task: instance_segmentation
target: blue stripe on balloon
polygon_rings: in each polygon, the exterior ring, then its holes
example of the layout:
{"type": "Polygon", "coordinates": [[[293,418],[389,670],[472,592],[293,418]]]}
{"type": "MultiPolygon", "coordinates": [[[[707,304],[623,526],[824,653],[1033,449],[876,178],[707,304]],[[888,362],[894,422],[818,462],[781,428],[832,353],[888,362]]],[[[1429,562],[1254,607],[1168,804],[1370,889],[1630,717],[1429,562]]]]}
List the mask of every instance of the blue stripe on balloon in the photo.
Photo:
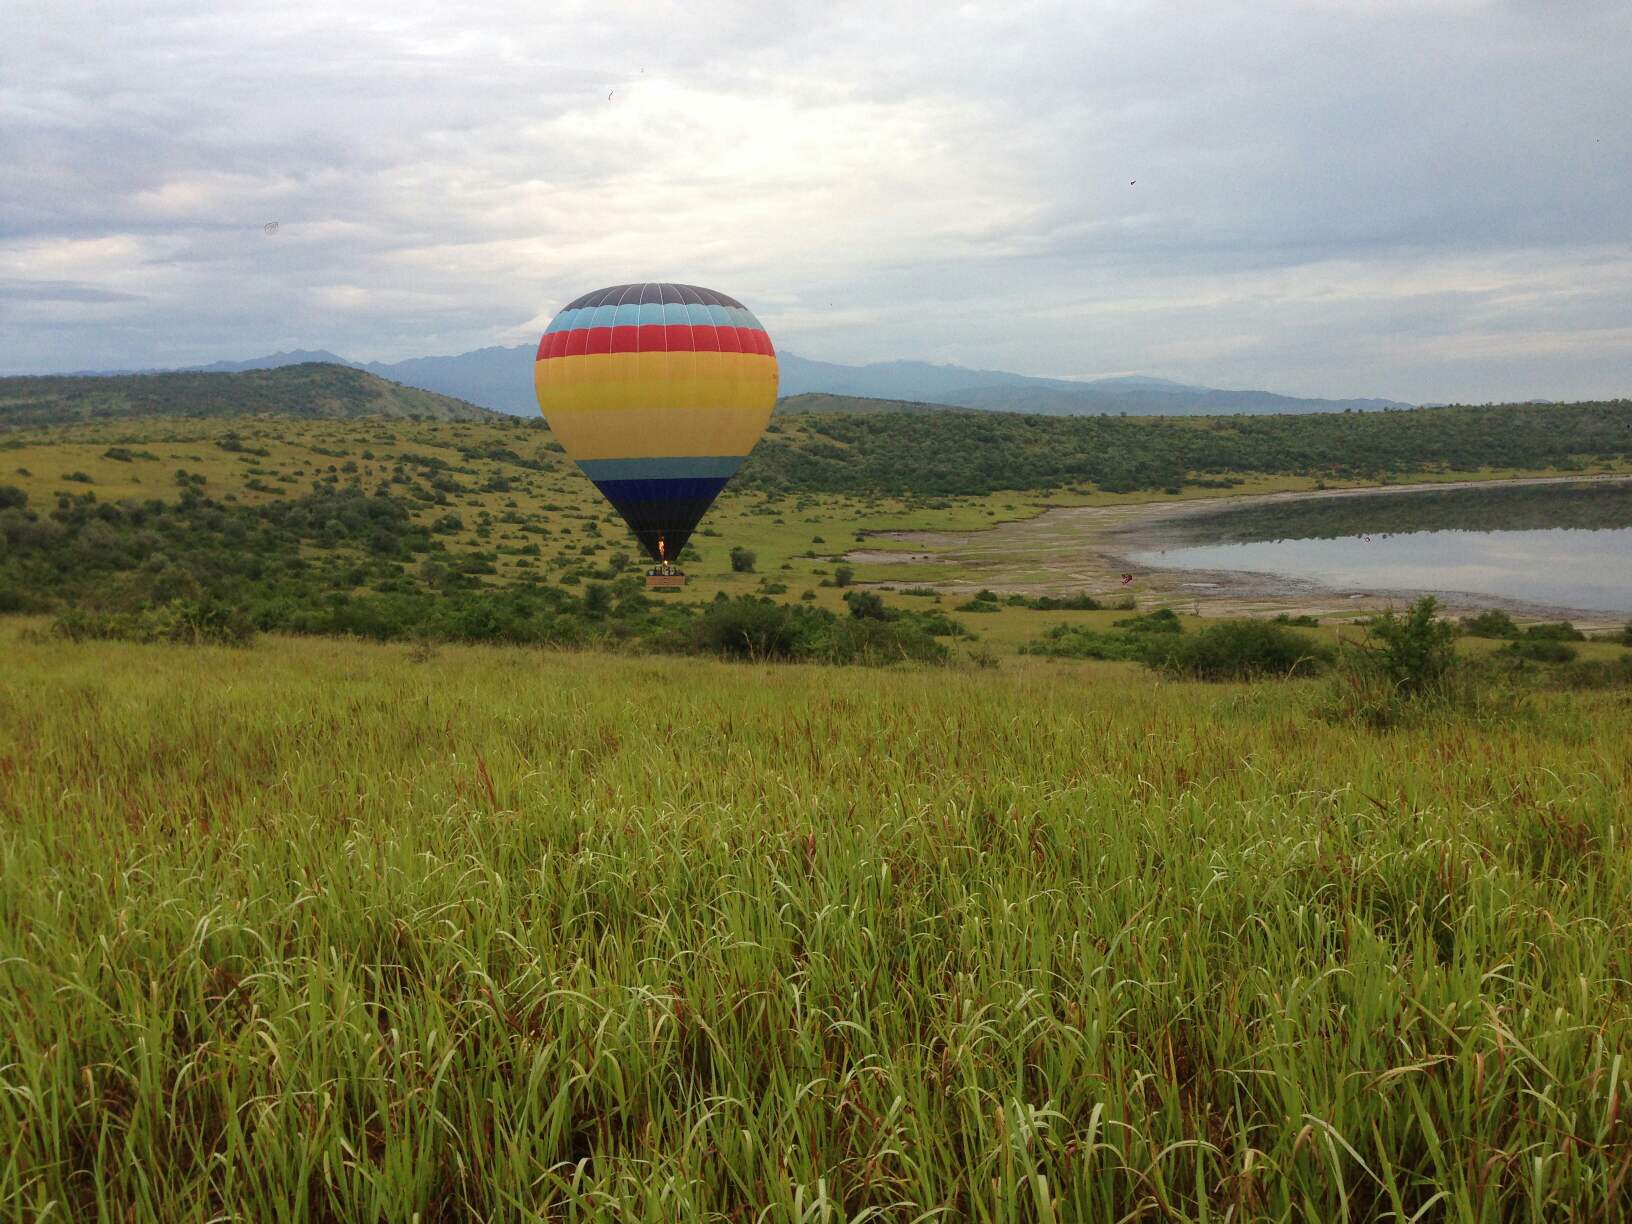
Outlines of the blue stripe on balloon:
{"type": "Polygon", "coordinates": [[[691,477],[689,478],[603,479],[594,481],[597,487],[614,506],[619,508],[641,504],[650,505],[668,502],[688,502],[714,499],[728,481],[728,477],[691,477]]]}
{"type": "Polygon", "coordinates": [[[680,480],[707,478],[729,479],[738,469],[744,460],[743,456],[712,456],[704,457],[682,456],[592,460],[580,461],[578,465],[585,475],[598,484],[605,482],[680,480]]]}

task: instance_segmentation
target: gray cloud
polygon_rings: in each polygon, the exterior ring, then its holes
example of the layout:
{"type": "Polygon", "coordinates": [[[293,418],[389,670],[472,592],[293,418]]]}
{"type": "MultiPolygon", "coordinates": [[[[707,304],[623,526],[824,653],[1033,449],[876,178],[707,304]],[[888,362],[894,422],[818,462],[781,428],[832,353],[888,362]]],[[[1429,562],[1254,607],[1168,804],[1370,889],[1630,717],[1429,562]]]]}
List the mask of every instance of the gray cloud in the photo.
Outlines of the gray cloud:
{"type": "Polygon", "coordinates": [[[1531,3],[1470,0],[996,5],[488,4],[422,16],[379,3],[298,8],[167,3],[112,8],[25,2],[0,53],[0,138],[21,170],[0,180],[0,369],[154,366],[308,346],[385,359],[527,340],[567,298],[601,283],[661,277],[710,283],[746,298],[784,348],[837,361],[914,357],[1069,376],[1139,370],[1223,385],[1424,399],[1629,394],[1632,381],[1632,83],[1619,62],[1632,37],[1632,10],[1619,0],[1531,3]]]}

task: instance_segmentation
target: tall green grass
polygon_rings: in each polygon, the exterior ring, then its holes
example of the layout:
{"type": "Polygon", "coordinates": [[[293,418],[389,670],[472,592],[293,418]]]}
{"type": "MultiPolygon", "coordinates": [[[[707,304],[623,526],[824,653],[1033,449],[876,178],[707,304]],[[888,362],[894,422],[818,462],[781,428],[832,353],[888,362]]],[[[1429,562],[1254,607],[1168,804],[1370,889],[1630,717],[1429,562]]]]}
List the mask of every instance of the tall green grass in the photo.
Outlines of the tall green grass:
{"type": "Polygon", "coordinates": [[[451,1220],[472,1218],[1117,1220],[1622,1218],[1632,1207],[1632,873],[1625,820],[1632,807],[1632,708],[1616,693],[1540,694],[1527,720],[1479,732],[1456,722],[1381,735],[1317,719],[1318,686],[1170,684],[1113,664],[887,672],[269,639],[249,650],[31,642],[0,628],[0,1214],[31,1219],[451,1220]]]}

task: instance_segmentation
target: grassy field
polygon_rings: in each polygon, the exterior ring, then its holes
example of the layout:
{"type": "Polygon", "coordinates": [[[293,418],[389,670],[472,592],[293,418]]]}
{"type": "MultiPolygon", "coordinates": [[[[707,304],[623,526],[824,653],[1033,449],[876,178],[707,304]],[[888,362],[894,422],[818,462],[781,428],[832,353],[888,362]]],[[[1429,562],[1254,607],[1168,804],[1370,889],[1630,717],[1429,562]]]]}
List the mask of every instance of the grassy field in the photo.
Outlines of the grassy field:
{"type": "MultiPolygon", "coordinates": [[[[482,584],[500,588],[534,576],[551,583],[601,571],[620,553],[644,565],[621,522],[537,422],[504,419],[444,422],[391,419],[311,420],[266,417],[150,418],[41,426],[0,434],[0,485],[20,488],[34,513],[47,514],[62,499],[93,497],[101,504],[178,498],[182,471],[203,495],[231,508],[293,501],[313,490],[385,489],[410,510],[415,525],[436,531],[441,563],[476,561],[491,569],[482,584]]],[[[1059,489],[951,497],[794,493],[728,487],[692,541],[700,559],[688,562],[687,601],[771,590],[780,599],[845,612],[841,590],[831,583],[845,553],[860,546],[877,552],[881,560],[851,565],[857,582],[989,584],[991,573],[950,564],[894,564],[881,559],[890,552],[911,553],[919,544],[874,536],[880,531],[972,531],[1033,517],[1052,506],[1174,501],[1221,495],[1218,489],[1190,486],[1177,493],[1059,489]],[[733,572],[729,552],[738,546],[757,554],[754,573],[733,572]]],[[[1079,622],[1084,614],[1004,610],[998,615],[964,617],[966,626],[996,650],[1011,651],[1057,624],[1079,622]]],[[[1267,493],[1354,482],[1247,472],[1229,493],[1267,493]]],[[[789,445],[810,444],[812,416],[773,420],[772,436],[789,445]]],[[[1443,470],[1420,476],[1428,480],[1482,479],[1551,471],[1443,470]]],[[[348,547],[306,550],[310,556],[367,558],[367,553],[348,547]]],[[[930,601],[891,598],[905,607],[930,607],[930,601]]],[[[1122,599],[1113,578],[1099,596],[1122,599]]]]}
{"type": "Polygon", "coordinates": [[[434,1220],[551,1218],[864,1220],[1623,1219],[1632,1208],[1632,858],[1632,709],[1624,693],[1546,694],[1511,724],[1372,733],[1323,720],[1320,682],[1221,687],[1157,682],[1122,665],[1016,660],[992,671],[775,668],[468,647],[420,648],[267,637],[250,650],[45,642],[17,618],[0,625],[0,1153],[0,1215],[22,1219],[434,1220]]]}

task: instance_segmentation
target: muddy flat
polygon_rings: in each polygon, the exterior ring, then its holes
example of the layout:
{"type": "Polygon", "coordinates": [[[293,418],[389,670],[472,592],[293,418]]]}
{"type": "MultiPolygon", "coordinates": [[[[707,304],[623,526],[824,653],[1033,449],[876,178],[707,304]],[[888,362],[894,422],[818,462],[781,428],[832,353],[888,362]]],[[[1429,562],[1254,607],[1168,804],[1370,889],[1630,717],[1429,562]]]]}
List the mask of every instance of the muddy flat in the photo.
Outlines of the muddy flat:
{"type": "MultiPolygon", "coordinates": [[[[1411,600],[1425,589],[1343,589],[1275,573],[1162,567],[1136,563],[1129,558],[1159,550],[1186,538],[1185,522],[1228,509],[1325,499],[1361,498],[1491,487],[1492,482],[1466,481],[1405,484],[1163,502],[1052,508],[1030,519],[1000,523],[983,531],[878,533],[895,547],[855,549],[845,556],[849,562],[899,566],[901,577],[873,586],[914,586],[913,566],[936,567],[931,585],[953,594],[987,589],[1002,593],[1065,595],[1086,592],[1102,598],[1131,594],[1139,605],[1162,604],[1213,616],[1309,614],[1330,618],[1361,615],[1411,600]],[[944,577],[947,566],[957,577],[944,577]]],[[[1521,615],[1571,618],[1584,628],[1623,624],[1625,616],[1466,592],[1434,590],[1453,614],[1497,606],[1521,615]]],[[[1525,478],[1498,482],[1504,487],[1628,482],[1625,476],[1525,478]]]]}

